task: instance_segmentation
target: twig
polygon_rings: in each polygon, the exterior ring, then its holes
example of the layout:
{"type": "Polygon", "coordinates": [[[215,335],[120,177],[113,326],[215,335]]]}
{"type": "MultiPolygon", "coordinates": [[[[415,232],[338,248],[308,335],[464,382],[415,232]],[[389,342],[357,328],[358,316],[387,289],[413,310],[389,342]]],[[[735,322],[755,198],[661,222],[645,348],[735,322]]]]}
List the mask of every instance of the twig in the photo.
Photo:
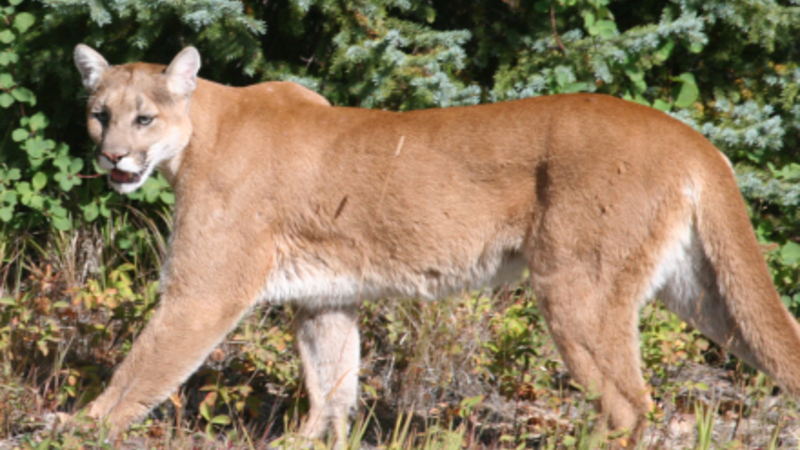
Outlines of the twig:
{"type": "Polygon", "coordinates": [[[550,8],[550,14],[551,24],[554,36],[557,43],[559,47],[566,56],[567,51],[560,38],[557,28],[555,18],[554,4],[551,1],[550,8]]]}

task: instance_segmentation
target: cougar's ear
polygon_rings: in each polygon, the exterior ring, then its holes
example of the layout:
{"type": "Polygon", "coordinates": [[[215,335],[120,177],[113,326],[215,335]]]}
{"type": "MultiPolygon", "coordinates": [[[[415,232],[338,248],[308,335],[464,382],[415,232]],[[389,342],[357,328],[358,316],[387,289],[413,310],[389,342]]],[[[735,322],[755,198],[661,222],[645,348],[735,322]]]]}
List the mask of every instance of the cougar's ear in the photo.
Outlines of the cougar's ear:
{"type": "Polygon", "coordinates": [[[168,84],[170,91],[177,95],[186,96],[190,95],[194,90],[196,86],[197,74],[201,66],[201,62],[199,53],[195,47],[187,47],[182,50],[173,60],[164,73],[168,76],[168,84]]]}
{"type": "Polygon", "coordinates": [[[109,68],[108,62],[96,51],[90,47],[83,44],[79,44],[75,47],[74,54],[74,60],[75,64],[82,76],[83,85],[90,91],[95,91],[103,72],[109,68]]]}

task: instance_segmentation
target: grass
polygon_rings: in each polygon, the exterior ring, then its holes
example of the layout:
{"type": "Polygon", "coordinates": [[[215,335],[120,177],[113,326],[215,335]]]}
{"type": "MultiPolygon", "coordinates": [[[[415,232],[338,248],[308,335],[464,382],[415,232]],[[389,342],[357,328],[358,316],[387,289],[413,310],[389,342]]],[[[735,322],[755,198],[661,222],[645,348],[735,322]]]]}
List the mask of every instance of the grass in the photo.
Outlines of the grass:
{"type": "MultiPolygon", "coordinates": [[[[634,448],[651,449],[691,448],[757,449],[798,448],[796,402],[777,394],[770,380],[738,364],[655,302],[643,308],[641,325],[643,369],[651,385],[655,406],[645,438],[634,445],[626,436],[604,433],[589,400],[593,395],[571,384],[529,290],[523,286],[494,292],[474,293],[436,303],[410,301],[364,303],[361,308],[362,356],[360,413],[355,419],[348,448],[408,449],[521,448],[558,449],[634,448]]],[[[93,423],[60,432],[48,427],[50,412],[75,411],[98,395],[156,305],[157,273],[165,251],[165,241],[157,231],[168,227],[168,217],[163,217],[161,225],[131,210],[105,226],[4,242],[3,296],[0,300],[0,449],[113,448],[260,449],[282,434],[290,437],[308,408],[290,331],[293,314],[289,309],[263,306],[247,317],[180,390],[128,433],[124,442],[106,443],[104,431],[93,423]],[[134,220],[144,232],[126,251],[113,244],[130,232],[134,220]]],[[[286,449],[308,443],[289,438],[286,449]]],[[[316,442],[314,448],[326,448],[325,442],[316,442]]]]}

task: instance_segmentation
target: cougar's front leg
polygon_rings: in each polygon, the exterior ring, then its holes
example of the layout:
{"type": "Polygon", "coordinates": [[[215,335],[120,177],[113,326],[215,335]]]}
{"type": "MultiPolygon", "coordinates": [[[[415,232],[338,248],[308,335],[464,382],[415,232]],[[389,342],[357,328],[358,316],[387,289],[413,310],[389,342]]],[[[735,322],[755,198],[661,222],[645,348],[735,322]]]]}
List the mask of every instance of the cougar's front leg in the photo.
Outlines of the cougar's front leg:
{"type": "Polygon", "coordinates": [[[337,448],[342,448],[347,438],[349,416],[356,406],[357,398],[360,351],[359,334],[357,327],[357,308],[354,304],[340,307],[316,309],[307,309],[301,306],[297,308],[296,329],[298,348],[301,356],[311,410],[301,429],[301,435],[310,438],[322,438],[329,427],[333,428],[334,438],[337,448]]]}
{"type": "Polygon", "coordinates": [[[232,305],[215,304],[211,299],[164,298],[142,334],[136,339],[130,353],[115,372],[106,391],[92,403],[89,409],[89,417],[107,420],[114,433],[122,431],[133,422],[141,418],[162,401],[196,370],[208,354],[224,337],[249,307],[245,302],[232,305]]]}
{"type": "Polygon", "coordinates": [[[271,263],[270,255],[259,255],[255,244],[249,244],[233,233],[218,237],[207,231],[200,236],[204,239],[190,239],[191,233],[179,231],[173,238],[169,261],[165,264],[160,305],[140,336],[136,339],[130,353],[116,370],[106,391],[88,407],[88,416],[108,422],[114,434],[125,429],[134,421],[140,419],[161,402],[198,368],[208,354],[236,324],[257,298],[271,263]]]}

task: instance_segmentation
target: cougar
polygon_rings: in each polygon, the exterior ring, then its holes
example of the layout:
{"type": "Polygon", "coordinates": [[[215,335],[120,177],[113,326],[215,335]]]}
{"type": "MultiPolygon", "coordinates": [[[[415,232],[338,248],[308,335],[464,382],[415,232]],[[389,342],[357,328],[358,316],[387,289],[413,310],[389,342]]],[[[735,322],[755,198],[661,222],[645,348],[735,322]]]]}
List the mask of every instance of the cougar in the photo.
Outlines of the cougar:
{"type": "Polygon", "coordinates": [[[339,445],[346,440],[349,416],[357,401],[359,362],[358,302],[403,298],[435,299],[468,290],[517,280],[525,269],[560,355],[576,382],[599,392],[598,407],[609,426],[640,433],[652,403],[641,370],[637,324],[639,307],[656,295],[678,316],[752,366],[769,374],[791,394],[800,392],[800,333],[796,322],[781,303],[756,240],[729,161],[697,131],[655,109],[600,94],[555,95],[477,106],[397,112],[331,106],[322,96],[291,82],[269,82],[237,89],[197,78],[201,58],[196,48],[184,48],[167,67],[141,63],[111,66],[99,53],[84,45],[75,47],[75,61],[88,92],[88,131],[97,146],[97,164],[108,172],[108,183],[121,194],[136,191],[157,168],[175,191],[174,227],[161,277],[161,303],[102,394],[88,406],[88,414],[121,431],[169,396],[204,360],[251,307],[260,302],[297,307],[295,330],[311,407],[300,435],[316,439],[331,431],[339,445]]]}

